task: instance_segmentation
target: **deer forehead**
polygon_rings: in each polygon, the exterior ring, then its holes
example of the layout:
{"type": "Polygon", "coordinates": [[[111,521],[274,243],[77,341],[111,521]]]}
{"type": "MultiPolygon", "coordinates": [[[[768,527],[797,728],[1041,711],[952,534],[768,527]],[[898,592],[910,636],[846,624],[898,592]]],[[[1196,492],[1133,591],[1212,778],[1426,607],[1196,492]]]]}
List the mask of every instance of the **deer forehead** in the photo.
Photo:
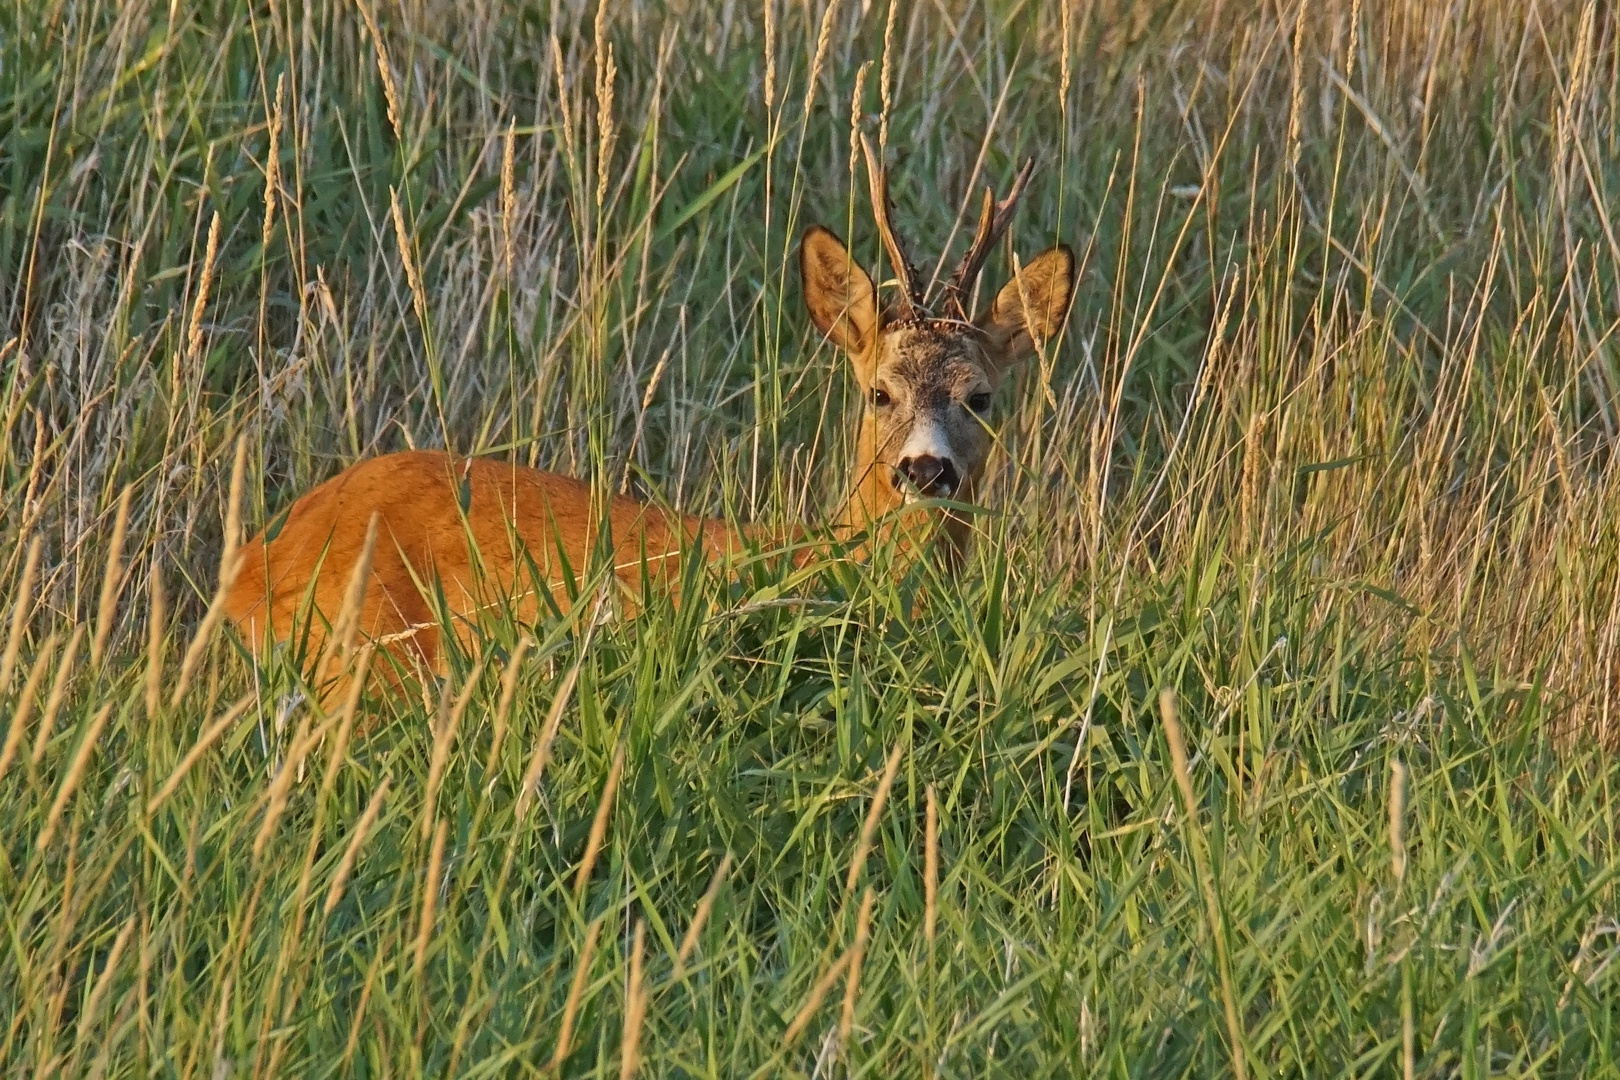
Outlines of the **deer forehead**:
{"type": "Polygon", "coordinates": [[[988,383],[990,379],[982,348],[971,332],[938,332],[925,327],[907,328],[892,333],[878,365],[878,378],[906,389],[914,399],[947,398],[969,392],[988,383]]]}

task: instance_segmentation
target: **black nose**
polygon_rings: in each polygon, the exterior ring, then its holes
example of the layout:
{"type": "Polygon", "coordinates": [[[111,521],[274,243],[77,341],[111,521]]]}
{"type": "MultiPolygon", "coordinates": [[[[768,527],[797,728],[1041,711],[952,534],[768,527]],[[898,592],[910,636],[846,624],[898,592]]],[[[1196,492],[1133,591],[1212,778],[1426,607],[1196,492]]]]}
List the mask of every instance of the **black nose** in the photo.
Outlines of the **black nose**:
{"type": "Polygon", "coordinates": [[[919,455],[902,459],[893,478],[894,485],[899,488],[907,481],[921,494],[931,496],[949,496],[954,494],[959,483],[959,476],[952,460],[931,455],[919,455]]]}

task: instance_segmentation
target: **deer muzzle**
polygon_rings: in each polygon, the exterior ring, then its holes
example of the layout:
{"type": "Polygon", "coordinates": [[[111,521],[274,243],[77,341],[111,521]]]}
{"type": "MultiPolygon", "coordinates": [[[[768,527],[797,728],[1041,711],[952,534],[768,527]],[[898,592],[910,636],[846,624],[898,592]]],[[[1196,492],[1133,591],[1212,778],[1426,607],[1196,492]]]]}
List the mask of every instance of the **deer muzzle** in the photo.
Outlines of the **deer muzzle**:
{"type": "Polygon", "coordinates": [[[908,488],[923,497],[950,497],[955,493],[960,483],[960,476],[954,464],[949,458],[926,454],[904,457],[898,463],[892,475],[892,482],[897,489],[904,491],[908,488]]]}

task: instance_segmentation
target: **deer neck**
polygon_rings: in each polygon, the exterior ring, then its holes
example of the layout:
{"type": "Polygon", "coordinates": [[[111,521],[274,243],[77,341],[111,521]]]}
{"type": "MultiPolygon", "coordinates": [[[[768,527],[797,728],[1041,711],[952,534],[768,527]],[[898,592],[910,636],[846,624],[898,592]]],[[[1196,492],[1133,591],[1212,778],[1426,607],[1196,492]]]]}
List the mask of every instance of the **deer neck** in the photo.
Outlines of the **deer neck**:
{"type": "Polygon", "coordinates": [[[852,531],[865,530],[901,506],[902,498],[893,486],[888,468],[879,462],[877,450],[877,424],[871,413],[863,410],[857,429],[845,504],[835,520],[836,526],[852,531]]]}
{"type": "MultiPolygon", "coordinates": [[[[875,539],[894,537],[898,548],[908,561],[919,556],[922,549],[933,543],[948,562],[957,563],[965,553],[970,534],[969,523],[961,515],[944,511],[936,507],[919,507],[903,511],[904,499],[892,482],[890,469],[879,461],[876,419],[864,409],[856,433],[856,442],[845,504],[832,521],[839,531],[850,533],[876,529],[875,539]]],[[[973,497],[971,478],[957,497],[958,501],[971,502],[973,497]]]]}

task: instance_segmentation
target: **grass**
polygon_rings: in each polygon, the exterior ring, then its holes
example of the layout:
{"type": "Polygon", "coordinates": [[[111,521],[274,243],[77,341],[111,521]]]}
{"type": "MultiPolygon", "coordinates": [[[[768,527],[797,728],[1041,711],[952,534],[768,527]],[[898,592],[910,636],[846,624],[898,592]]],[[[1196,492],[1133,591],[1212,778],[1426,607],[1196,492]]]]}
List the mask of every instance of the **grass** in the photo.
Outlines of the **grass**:
{"type": "Polygon", "coordinates": [[[459,4],[12,2],[0,19],[0,634],[0,1059],[8,1073],[119,1076],[625,1075],[1412,1076],[1617,1075],[1615,681],[1620,672],[1620,521],[1612,447],[1620,426],[1620,22],[1607,4],[1490,0],[861,4],[459,4]],[[1013,230],[1020,255],[1068,238],[1087,267],[1065,340],[1016,375],[998,402],[1002,445],[975,554],[961,575],[827,567],[801,582],[766,567],[694,573],[680,608],[655,595],[634,621],[490,625],[483,651],[409,698],[319,711],[284,655],[257,665],[204,618],[224,535],[234,448],[247,449],[244,518],[255,528],[342,464],[409,444],[504,455],[715,514],[813,519],[838,498],[849,381],[800,313],[792,245],[806,223],[828,222],[874,263],[878,247],[851,160],[851,116],[888,144],[901,220],[922,250],[965,244],[960,206],[1032,154],[1039,169],[1013,230]]]}

